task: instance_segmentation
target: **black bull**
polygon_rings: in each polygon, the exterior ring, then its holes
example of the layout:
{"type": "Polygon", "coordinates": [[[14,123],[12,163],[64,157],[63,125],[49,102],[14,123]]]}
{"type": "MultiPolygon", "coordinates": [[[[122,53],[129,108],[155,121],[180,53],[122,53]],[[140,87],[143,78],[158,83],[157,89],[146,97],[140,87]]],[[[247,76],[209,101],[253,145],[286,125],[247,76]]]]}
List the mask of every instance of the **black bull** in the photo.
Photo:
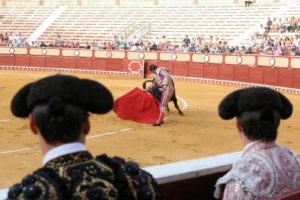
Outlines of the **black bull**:
{"type": "MultiPolygon", "coordinates": [[[[149,92],[152,96],[160,101],[161,99],[162,92],[160,91],[158,86],[156,86],[152,88],[149,92]]],[[[178,111],[178,112],[180,115],[184,115],[180,108],[179,108],[176,96],[175,90],[175,86],[173,81],[172,79],[172,83],[174,87],[174,93],[170,100],[171,101],[173,102],[175,107],[178,111]]],[[[153,83],[153,80],[145,80],[147,81],[143,82],[143,89],[146,89],[146,85],[148,82],[153,83]]],[[[169,108],[168,109],[169,111],[169,108]]]]}

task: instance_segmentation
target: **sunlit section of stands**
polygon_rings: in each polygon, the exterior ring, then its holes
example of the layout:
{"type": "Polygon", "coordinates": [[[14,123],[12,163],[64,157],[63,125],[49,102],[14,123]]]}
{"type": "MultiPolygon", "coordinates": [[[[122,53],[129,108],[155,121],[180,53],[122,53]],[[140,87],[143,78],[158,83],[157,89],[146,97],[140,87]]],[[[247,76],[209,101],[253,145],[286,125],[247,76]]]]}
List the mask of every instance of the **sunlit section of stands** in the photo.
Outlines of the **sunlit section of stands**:
{"type": "MultiPolygon", "coordinates": [[[[110,5],[104,1],[93,1],[88,3],[95,6],[86,6],[89,1],[82,0],[82,7],[69,7],[60,16],[42,35],[39,40],[48,42],[52,41],[55,35],[60,34],[65,41],[78,42],[82,44],[89,42],[104,42],[111,41],[114,35],[119,35],[132,24],[146,24],[151,23],[151,31],[142,38],[143,41],[152,41],[157,37],[161,38],[164,34],[171,43],[180,45],[185,35],[189,35],[190,38],[195,38],[202,35],[207,40],[211,35],[215,38],[231,41],[245,33],[251,35],[253,34],[252,27],[260,25],[265,21],[267,17],[279,11],[288,4],[280,3],[265,4],[258,2],[251,7],[244,7],[242,2],[236,5],[227,3],[222,5],[218,4],[212,5],[205,1],[199,1],[199,5],[174,5],[170,6],[170,0],[161,0],[159,5],[154,5],[152,0],[141,1],[134,6],[129,6],[137,1],[131,0],[120,1],[124,3],[119,6],[110,5]]],[[[27,37],[56,9],[47,7],[47,0],[44,7],[34,8],[19,8],[11,7],[1,8],[0,30],[3,32],[9,31],[20,32],[27,37]]],[[[300,12],[300,6],[289,6],[288,11],[282,16],[293,16],[300,12]]],[[[65,0],[65,3],[72,2],[65,0]]],[[[217,0],[221,2],[225,0],[217,0]]]]}
{"type": "Polygon", "coordinates": [[[22,8],[30,6],[32,7],[33,6],[38,6],[39,2],[36,0],[17,0],[11,1],[13,0],[7,0],[6,2],[6,6],[11,7],[24,7],[22,8]]]}
{"type": "Polygon", "coordinates": [[[49,8],[40,8],[36,9],[35,7],[22,8],[12,7],[7,7],[5,8],[0,8],[0,32],[4,33],[6,32],[15,34],[16,33],[21,33],[23,38],[24,37],[29,37],[40,25],[53,11],[53,9],[49,8]]]}
{"type": "MultiPolygon", "coordinates": [[[[255,5],[257,6],[253,7],[258,11],[256,12],[261,12],[265,14],[265,18],[258,24],[256,24],[256,28],[254,27],[249,29],[244,35],[240,35],[240,38],[239,36],[241,42],[238,43],[246,45],[250,44],[250,34],[251,36],[255,32],[263,33],[265,29],[264,28],[266,24],[267,20],[269,16],[273,22],[276,23],[274,20],[278,21],[280,17],[284,22],[285,18],[289,18],[293,16],[297,18],[300,17],[300,1],[298,0],[281,0],[282,4],[278,4],[280,5],[280,9],[273,7],[273,11],[269,14],[265,12],[262,8],[266,6],[255,5]]],[[[283,33],[279,32],[272,32],[272,31],[268,33],[272,38],[277,38],[289,36],[293,36],[297,33],[291,33],[287,32],[283,33]]]]}
{"type": "Polygon", "coordinates": [[[246,8],[242,5],[233,5],[221,6],[217,5],[195,6],[141,6],[118,6],[84,7],[76,7],[68,8],[48,29],[42,36],[40,40],[47,40],[57,34],[61,34],[64,40],[71,41],[78,41],[81,43],[97,41],[111,41],[113,35],[118,35],[133,23],[151,23],[151,32],[142,39],[148,41],[153,40],[156,36],[160,37],[164,35],[173,43],[180,44],[185,34],[194,37],[203,35],[208,38],[212,34],[215,38],[231,40],[239,35],[247,29],[260,23],[269,15],[273,12],[281,8],[281,4],[274,4],[272,5],[262,5],[246,8]]]}

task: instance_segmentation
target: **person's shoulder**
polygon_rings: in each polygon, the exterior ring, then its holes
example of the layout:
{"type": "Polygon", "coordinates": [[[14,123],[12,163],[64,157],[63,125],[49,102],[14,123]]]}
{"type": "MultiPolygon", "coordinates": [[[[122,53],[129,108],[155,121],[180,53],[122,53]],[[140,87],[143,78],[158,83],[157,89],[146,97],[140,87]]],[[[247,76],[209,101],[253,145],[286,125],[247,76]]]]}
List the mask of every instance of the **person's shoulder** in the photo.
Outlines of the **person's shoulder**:
{"type": "Polygon", "coordinates": [[[219,184],[226,184],[228,181],[233,180],[241,185],[241,187],[246,189],[251,195],[256,196],[265,196],[270,194],[274,189],[276,181],[276,170],[271,161],[266,157],[264,155],[257,152],[251,152],[243,156],[238,162],[234,163],[231,170],[223,177],[219,180],[219,184]],[[263,188],[260,187],[263,186],[263,188]]]}
{"type": "Polygon", "coordinates": [[[165,73],[165,72],[169,72],[169,71],[166,67],[162,66],[157,68],[157,72],[158,74],[162,72],[165,73]]]}
{"type": "Polygon", "coordinates": [[[124,197],[128,197],[128,199],[160,199],[160,194],[157,183],[154,179],[151,174],[142,169],[136,162],[130,161],[126,161],[120,157],[109,157],[106,155],[96,156],[96,160],[106,165],[112,169],[114,174],[114,184],[118,191],[120,196],[124,197]]]}
{"type": "Polygon", "coordinates": [[[34,200],[41,199],[66,199],[64,196],[68,194],[64,192],[61,186],[63,184],[57,173],[53,169],[47,168],[42,168],[37,170],[30,175],[25,176],[20,183],[15,184],[9,188],[7,200],[13,200],[34,199],[34,200]]]}

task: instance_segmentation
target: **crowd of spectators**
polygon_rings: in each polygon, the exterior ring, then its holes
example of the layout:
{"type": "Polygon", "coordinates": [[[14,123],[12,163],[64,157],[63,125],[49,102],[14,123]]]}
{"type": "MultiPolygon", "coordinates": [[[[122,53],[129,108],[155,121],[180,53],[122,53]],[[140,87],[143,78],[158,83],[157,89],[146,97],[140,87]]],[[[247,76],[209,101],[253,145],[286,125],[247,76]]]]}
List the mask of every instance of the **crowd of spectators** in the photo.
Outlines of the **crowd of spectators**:
{"type": "Polygon", "coordinates": [[[9,32],[11,33],[6,32],[4,33],[0,33],[0,44],[2,44],[6,46],[19,47],[28,46],[25,36],[24,38],[21,33],[15,33],[9,32]]]}
{"type": "Polygon", "coordinates": [[[295,16],[291,16],[291,17],[282,18],[278,18],[274,17],[272,20],[269,16],[264,26],[265,32],[270,32],[285,33],[289,32],[290,33],[296,32],[300,32],[300,17],[296,18],[295,16]]]}
{"type": "MultiPolygon", "coordinates": [[[[149,51],[156,51],[179,52],[186,53],[190,52],[195,53],[229,54],[249,54],[272,55],[282,56],[283,55],[299,56],[300,39],[300,35],[296,33],[286,35],[282,34],[277,36],[271,36],[271,33],[267,32],[255,33],[245,45],[231,45],[229,41],[213,36],[208,36],[200,35],[196,37],[190,37],[187,35],[184,36],[179,46],[175,38],[168,38],[164,35],[160,37],[156,37],[151,41],[143,41],[140,39],[135,37],[131,40],[127,41],[122,37],[114,36],[111,41],[103,42],[97,42],[97,41],[82,43],[64,40],[60,34],[57,34],[48,40],[51,42],[35,41],[28,43],[25,38],[18,33],[15,34],[9,33],[0,34],[0,40],[5,46],[18,47],[45,47],[68,48],[76,48],[98,50],[108,49],[113,50],[149,51]]],[[[293,30],[288,27],[287,30],[293,30]]],[[[271,23],[270,29],[273,28],[271,23]]],[[[295,31],[298,30],[296,27],[295,31]]]]}
{"type": "Polygon", "coordinates": [[[250,44],[248,48],[250,53],[256,54],[267,55],[271,55],[282,56],[284,55],[299,56],[300,40],[300,35],[298,34],[293,35],[289,36],[272,36],[267,33],[259,34],[260,33],[256,33],[251,37],[250,42],[250,44]]]}
{"type": "Polygon", "coordinates": [[[275,55],[280,56],[284,55],[299,56],[300,40],[300,17],[296,18],[295,16],[290,16],[292,17],[287,17],[283,20],[280,18],[273,17],[275,18],[268,17],[264,26],[261,25],[262,29],[262,33],[255,33],[251,38],[249,43],[249,47],[253,53],[267,55],[275,55]]]}

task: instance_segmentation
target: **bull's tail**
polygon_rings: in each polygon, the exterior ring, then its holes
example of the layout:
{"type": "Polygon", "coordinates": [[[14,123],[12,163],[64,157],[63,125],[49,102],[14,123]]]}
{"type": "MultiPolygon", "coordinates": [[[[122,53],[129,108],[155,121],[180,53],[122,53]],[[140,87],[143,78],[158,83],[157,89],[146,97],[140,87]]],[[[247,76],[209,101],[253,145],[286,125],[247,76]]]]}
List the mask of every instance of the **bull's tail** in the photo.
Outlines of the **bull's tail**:
{"type": "Polygon", "coordinates": [[[178,112],[182,117],[184,115],[183,111],[180,109],[178,104],[175,90],[175,85],[173,79],[171,79],[174,89],[174,93],[172,97],[171,96],[171,101],[173,101],[175,107],[178,111],[178,112]]]}
{"type": "Polygon", "coordinates": [[[173,102],[175,107],[180,115],[182,116],[185,114],[183,112],[179,107],[175,93],[174,94],[171,99],[173,102]]]}

